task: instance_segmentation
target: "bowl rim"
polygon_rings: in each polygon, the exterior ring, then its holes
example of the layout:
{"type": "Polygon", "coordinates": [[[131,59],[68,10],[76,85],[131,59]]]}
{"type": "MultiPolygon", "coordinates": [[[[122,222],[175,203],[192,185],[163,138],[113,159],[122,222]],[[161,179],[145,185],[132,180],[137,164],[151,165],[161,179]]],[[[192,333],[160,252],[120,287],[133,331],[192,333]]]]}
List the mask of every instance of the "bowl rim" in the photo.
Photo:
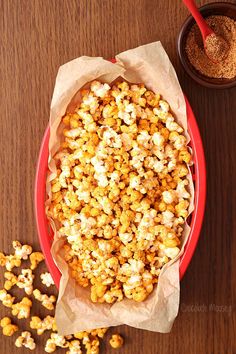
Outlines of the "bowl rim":
{"type": "MultiPolygon", "coordinates": [[[[191,215],[190,230],[189,236],[185,244],[183,253],[180,258],[179,271],[180,280],[182,279],[187,269],[192,258],[198,242],[204,217],[206,197],[206,168],[204,151],[200,133],[195,116],[185,95],[188,130],[190,136],[192,149],[194,153],[194,170],[193,179],[195,183],[194,205],[194,209],[191,215]]],[[[46,179],[48,168],[48,163],[49,153],[48,149],[49,143],[50,129],[47,125],[42,141],[38,158],[35,179],[34,202],[34,207],[38,236],[41,248],[44,254],[47,266],[54,280],[56,286],[59,288],[61,273],[53,258],[51,251],[51,247],[53,240],[53,235],[50,234],[48,222],[45,211],[46,189],[46,179]]]]}
{"type": "MultiPolygon", "coordinates": [[[[215,83],[205,80],[210,80],[210,78],[208,78],[204,79],[204,76],[200,74],[195,73],[191,68],[191,64],[186,60],[186,56],[184,53],[184,49],[182,45],[183,38],[186,32],[187,27],[189,26],[192,21],[194,24],[194,18],[190,14],[185,20],[182,25],[179,32],[177,39],[177,51],[182,65],[184,69],[191,78],[198,83],[206,87],[211,88],[220,89],[231,88],[235,86],[236,86],[236,76],[233,81],[227,82],[221,84],[219,83],[215,83]]],[[[201,13],[208,10],[213,9],[221,8],[222,6],[226,6],[230,9],[234,9],[236,12],[236,3],[220,2],[214,2],[212,3],[206,4],[198,8],[201,13]]]]}

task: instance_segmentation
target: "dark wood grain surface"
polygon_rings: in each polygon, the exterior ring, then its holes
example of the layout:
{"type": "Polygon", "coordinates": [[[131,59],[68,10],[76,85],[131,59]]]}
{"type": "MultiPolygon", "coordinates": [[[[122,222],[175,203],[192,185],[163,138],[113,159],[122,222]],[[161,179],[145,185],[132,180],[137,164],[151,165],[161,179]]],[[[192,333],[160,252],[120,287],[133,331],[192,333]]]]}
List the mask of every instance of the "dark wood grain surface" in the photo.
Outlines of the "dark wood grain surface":
{"type": "MultiPolygon", "coordinates": [[[[108,334],[119,331],[125,338],[125,346],[116,353],[130,354],[236,354],[235,334],[236,330],[235,304],[236,270],[236,161],[235,155],[236,123],[236,88],[223,91],[203,88],[189,78],[180,65],[176,51],[176,39],[181,25],[188,14],[180,0],[66,0],[0,0],[0,199],[0,248],[6,252],[11,252],[11,240],[18,239],[30,243],[39,248],[34,216],[33,203],[35,168],[41,140],[48,121],[50,103],[57,71],[60,65],[81,55],[100,56],[111,58],[117,53],[152,41],[161,40],[175,67],[182,86],[189,99],[197,118],[205,147],[208,175],[208,187],[206,212],[200,240],[195,254],[181,285],[181,304],[179,314],[170,334],[158,334],[123,326],[111,329],[108,334]]],[[[15,350],[13,338],[7,338],[0,335],[0,354],[6,354],[15,350]]],[[[35,353],[42,353],[46,336],[37,340],[38,346],[35,353]]],[[[115,353],[107,344],[102,347],[101,353],[115,353]]],[[[33,306],[33,314],[42,313],[39,304],[33,306]]],[[[8,313],[8,309],[0,307],[1,318],[8,313]]],[[[25,330],[28,322],[21,321],[21,327],[25,330]]],[[[26,349],[16,349],[19,354],[26,353],[26,349]]],[[[209,1],[199,1],[200,6],[209,1]]]]}

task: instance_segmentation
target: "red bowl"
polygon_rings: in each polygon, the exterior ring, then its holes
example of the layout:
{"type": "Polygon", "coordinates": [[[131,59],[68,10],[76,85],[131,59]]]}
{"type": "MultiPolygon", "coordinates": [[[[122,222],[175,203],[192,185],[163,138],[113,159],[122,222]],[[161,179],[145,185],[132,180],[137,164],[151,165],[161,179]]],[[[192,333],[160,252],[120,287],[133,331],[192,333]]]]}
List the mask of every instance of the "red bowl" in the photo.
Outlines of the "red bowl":
{"type": "MultiPolygon", "coordinates": [[[[192,168],[192,174],[195,187],[194,210],[189,219],[189,223],[191,228],[190,234],[186,243],[183,254],[180,260],[180,278],[182,278],[190,262],[196,247],[199,237],[204,216],[206,192],[206,172],[204,151],[201,138],[195,117],[188,101],[185,96],[188,122],[188,130],[191,140],[190,145],[193,151],[193,156],[194,164],[192,168]]],[[[50,250],[53,239],[53,235],[48,222],[45,212],[46,188],[46,180],[48,168],[48,147],[50,132],[49,126],[47,127],[41,145],[37,166],[35,184],[35,213],[40,244],[46,260],[47,265],[57,287],[59,288],[61,274],[53,260],[50,250]]]]}

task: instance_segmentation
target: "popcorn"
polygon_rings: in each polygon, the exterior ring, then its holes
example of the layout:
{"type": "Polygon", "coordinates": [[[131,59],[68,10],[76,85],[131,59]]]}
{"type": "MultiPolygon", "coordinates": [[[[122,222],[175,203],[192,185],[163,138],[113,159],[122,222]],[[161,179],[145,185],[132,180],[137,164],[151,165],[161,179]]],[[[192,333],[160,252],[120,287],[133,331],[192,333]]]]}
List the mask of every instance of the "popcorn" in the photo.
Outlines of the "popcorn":
{"type": "Polygon", "coordinates": [[[188,199],[190,198],[190,194],[189,193],[185,188],[188,184],[188,180],[184,179],[186,180],[181,180],[178,184],[176,190],[176,191],[178,195],[179,199],[188,199]]]}
{"type": "Polygon", "coordinates": [[[47,341],[45,347],[45,352],[49,353],[53,353],[56,349],[58,347],[63,348],[67,348],[69,347],[69,343],[64,336],[61,336],[56,333],[51,333],[51,335],[49,339],[47,341]]]}
{"type": "Polygon", "coordinates": [[[33,284],[34,276],[31,269],[22,269],[21,273],[18,277],[16,285],[20,288],[25,290],[25,291],[27,295],[31,295],[33,291],[33,284]]]}
{"type": "Polygon", "coordinates": [[[25,297],[20,301],[21,302],[12,305],[12,315],[17,317],[18,319],[29,318],[30,314],[30,311],[32,306],[32,302],[29,298],[25,297]]]}
{"type": "Polygon", "coordinates": [[[56,325],[54,317],[48,315],[42,320],[37,316],[33,316],[31,317],[30,326],[31,329],[36,329],[38,335],[42,335],[46,330],[51,330],[56,331],[56,325]]]}
{"type": "Polygon", "coordinates": [[[171,228],[173,224],[174,220],[174,215],[171,211],[167,210],[165,211],[163,211],[162,214],[162,223],[166,226],[171,228]]]}
{"type": "Polygon", "coordinates": [[[167,190],[169,191],[164,191],[162,194],[163,200],[166,204],[170,204],[174,202],[176,198],[176,192],[173,190],[167,190]]]}
{"type": "Polygon", "coordinates": [[[11,308],[13,305],[15,298],[16,297],[12,297],[10,294],[9,295],[5,289],[1,289],[3,290],[0,290],[0,300],[5,307],[7,307],[11,308]]]}
{"type": "Polygon", "coordinates": [[[7,270],[11,272],[14,267],[20,267],[21,265],[21,259],[16,256],[17,255],[8,255],[10,256],[6,256],[6,262],[5,266],[7,270]]]}
{"type": "Polygon", "coordinates": [[[17,325],[12,324],[11,319],[8,317],[4,317],[3,319],[2,317],[0,324],[3,330],[3,335],[6,336],[11,336],[19,329],[17,325]]]}
{"type": "MultiPolygon", "coordinates": [[[[99,354],[99,338],[103,338],[108,328],[100,328],[85,332],[79,332],[74,335],[60,336],[57,332],[57,327],[53,316],[49,315],[42,319],[37,316],[32,316],[29,324],[30,328],[36,331],[39,336],[43,334],[47,331],[50,331],[50,337],[47,341],[45,347],[45,352],[52,353],[59,347],[67,349],[66,354],[82,354],[81,344],[83,344],[87,354],[99,354]]],[[[4,272],[5,282],[5,289],[0,290],[0,299],[4,306],[11,307],[13,316],[17,316],[18,319],[29,318],[32,305],[32,301],[25,296],[20,302],[14,304],[15,298],[8,294],[6,289],[10,289],[12,286],[16,285],[21,288],[24,288],[26,292],[31,294],[33,289],[33,282],[34,276],[31,269],[22,269],[20,274],[17,276],[13,273],[9,271],[4,272]]],[[[107,253],[108,257],[106,261],[106,265],[108,272],[114,272],[118,265],[118,260],[114,257],[110,257],[110,253],[114,251],[118,246],[117,240],[107,240],[101,239],[98,247],[95,241],[91,239],[85,239],[87,245],[94,257],[101,258],[103,252],[107,253]]],[[[94,292],[101,302],[107,301],[111,303],[123,299],[123,294],[121,289],[113,288],[106,294],[106,299],[102,296],[109,285],[102,285],[94,278],[92,282],[94,285],[94,292]]],[[[14,341],[17,347],[24,347],[33,350],[37,347],[29,331],[25,331],[14,341]]],[[[43,306],[50,310],[54,309],[54,303],[57,298],[53,295],[49,296],[41,293],[37,288],[33,292],[35,299],[41,301],[43,306]]],[[[12,336],[15,332],[19,330],[18,326],[12,323],[10,317],[3,317],[0,322],[4,336],[12,336]]],[[[46,272],[40,275],[43,284],[50,287],[53,283],[50,273],[46,272]]],[[[66,222],[64,227],[70,229],[74,234],[78,233],[79,227],[75,225],[69,225],[66,222]]],[[[81,271],[73,260],[70,264],[74,266],[74,271],[78,272],[78,277],[83,281],[81,271]]],[[[33,267],[37,265],[37,261],[41,260],[42,256],[37,253],[36,262],[33,257],[33,267]]],[[[70,247],[66,255],[68,260],[75,257],[70,252],[70,247]]],[[[105,277],[103,282],[108,284],[112,281],[111,277],[105,277]]]]}
{"type": "Polygon", "coordinates": [[[15,346],[19,348],[22,347],[29,348],[27,349],[34,350],[36,347],[36,345],[33,338],[32,337],[30,332],[26,331],[25,331],[20,334],[22,335],[18,337],[15,342],[15,346]]]}
{"type": "Polygon", "coordinates": [[[7,258],[6,257],[1,251],[0,253],[0,266],[1,266],[5,267],[6,265],[7,258]]]}
{"type": "Polygon", "coordinates": [[[103,98],[107,93],[109,91],[110,87],[107,83],[103,84],[98,81],[93,81],[91,84],[91,91],[94,92],[95,96],[103,98]]]}
{"type": "Polygon", "coordinates": [[[32,247],[28,245],[23,245],[18,241],[13,241],[13,247],[15,250],[15,256],[23,260],[27,260],[29,256],[32,252],[32,247]]]}
{"type": "Polygon", "coordinates": [[[122,335],[117,334],[113,334],[109,342],[112,348],[117,349],[118,349],[123,345],[124,341],[122,337],[120,336],[122,335]]]}
{"type": "Polygon", "coordinates": [[[69,346],[68,349],[70,350],[66,351],[66,354],[82,354],[82,352],[80,342],[79,340],[73,340],[69,342],[69,346]]]}
{"type": "Polygon", "coordinates": [[[168,248],[164,249],[164,251],[165,255],[171,259],[172,259],[176,258],[180,251],[181,250],[177,247],[170,247],[172,248],[168,248]]]}
{"type": "Polygon", "coordinates": [[[56,301],[56,297],[53,295],[49,296],[40,292],[40,290],[36,289],[33,292],[33,294],[36,300],[40,301],[42,303],[42,307],[43,306],[49,310],[53,310],[54,308],[54,304],[56,301]]]}
{"type": "Polygon", "coordinates": [[[155,132],[152,137],[152,140],[155,145],[160,148],[163,148],[165,140],[163,136],[160,132],[155,132]]]}
{"type": "Polygon", "coordinates": [[[4,273],[4,277],[6,280],[4,284],[4,288],[8,291],[17,283],[17,276],[11,272],[8,271],[4,273]]]}
{"type": "Polygon", "coordinates": [[[40,262],[42,262],[44,259],[44,254],[43,256],[42,252],[33,252],[30,256],[31,268],[30,266],[31,270],[37,269],[36,268],[40,262]]]}
{"type": "Polygon", "coordinates": [[[42,282],[45,286],[49,287],[55,284],[54,283],[54,282],[50,273],[46,272],[44,274],[43,272],[40,276],[42,282]]]}
{"type": "MultiPolygon", "coordinates": [[[[152,291],[158,280],[161,268],[169,261],[178,255],[180,248],[180,241],[183,230],[183,225],[188,215],[190,194],[187,189],[188,181],[188,166],[191,162],[191,157],[182,128],[175,120],[168,103],[159,94],[148,90],[141,84],[130,85],[126,82],[119,82],[112,86],[95,80],[91,83],[90,88],[81,91],[81,102],[74,112],[63,117],[64,140],[55,156],[57,163],[57,175],[52,182],[52,200],[47,214],[57,223],[59,235],[65,238],[65,257],[72,275],[79,285],[85,287],[91,286],[91,301],[111,304],[126,297],[138,302],[145,300],[152,291]]],[[[82,340],[87,344],[90,353],[99,351],[95,342],[93,346],[88,333],[82,340]]],[[[40,276],[44,284],[51,284],[50,274],[40,276]]],[[[48,297],[43,297],[47,307],[54,308],[53,301],[48,297]]],[[[36,289],[33,295],[42,301],[42,294],[36,289]]],[[[51,339],[48,344],[48,350],[56,350],[51,339]]],[[[80,349],[77,342],[75,351],[80,349]]],[[[5,262],[3,254],[1,262],[5,262]]],[[[35,257],[33,252],[30,259],[35,257]]]]}

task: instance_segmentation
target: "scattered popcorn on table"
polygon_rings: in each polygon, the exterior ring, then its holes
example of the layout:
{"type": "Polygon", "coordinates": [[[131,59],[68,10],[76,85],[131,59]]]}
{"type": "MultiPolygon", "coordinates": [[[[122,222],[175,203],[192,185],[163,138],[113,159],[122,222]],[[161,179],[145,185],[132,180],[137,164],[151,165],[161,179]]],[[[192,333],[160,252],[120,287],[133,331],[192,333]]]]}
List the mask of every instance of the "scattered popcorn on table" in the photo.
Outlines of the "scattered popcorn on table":
{"type": "Polygon", "coordinates": [[[17,317],[18,319],[29,318],[30,316],[30,311],[32,306],[32,302],[29,298],[25,297],[21,300],[21,301],[17,303],[12,305],[12,315],[17,317]]]}
{"type": "Polygon", "coordinates": [[[49,287],[55,284],[54,283],[54,282],[50,273],[48,272],[44,272],[46,273],[42,273],[40,276],[42,282],[45,286],[49,287]]]}
{"type": "MultiPolygon", "coordinates": [[[[40,336],[49,330],[50,334],[50,338],[45,342],[45,352],[53,353],[58,347],[65,348],[67,354],[82,354],[84,347],[86,354],[99,354],[99,340],[103,338],[108,328],[100,328],[89,331],[79,332],[73,335],[61,336],[57,333],[57,328],[54,316],[47,315],[46,317],[42,319],[38,316],[32,316],[29,325],[31,329],[36,331],[37,335],[40,336]]],[[[21,273],[17,276],[13,273],[9,271],[4,272],[5,284],[5,289],[0,290],[0,299],[4,306],[12,308],[12,315],[16,316],[18,319],[29,318],[33,303],[29,298],[25,297],[19,302],[14,304],[15,298],[6,291],[9,290],[15,285],[25,290],[28,295],[33,294],[35,299],[41,301],[44,307],[50,310],[54,310],[54,304],[57,298],[53,295],[49,296],[41,293],[38,289],[33,290],[33,283],[34,275],[31,269],[21,269],[21,273]]],[[[15,344],[18,347],[24,347],[33,350],[37,347],[29,331],[23,331],[21,335],[16,339],[15,344]]],[[[4,317],[0,322],[2,329],[3,335],[8,336],[13,336],[15,332],[19,330],[18,326],[12,323],[10,317],[4,317]]],[[[50,273],[46,272],[40,275],[42,283],[47,286],[54,284],[50,275],[50,273]]],[[[37,265],[38,261],[43,261],[41,252],[34,252],[33,261],[37,259],[36,263],[33,262],[33,269],[37,265]]],[[[0,263],[1,261],[1,254],[4,260],[9,257],[0,252],[0,263]]],[[[101,242],[101,249],[103,249],[105,245],[101,242]]],[[[5,267],[5,260],[0,264],[5,267]]],[[[14,245],[22,248],[18,243],[14,245]]],[[[26,256],[21,259],[27,261],[26,256]]]]}
{"type": "Polygon", "coordinates": [[[31,269],[22,269],[21,274],[18,276],[16,285],[20,288],[24,290],[27,295],[31,295],[33,292],[33,281],[35,276],[33,274],[31,269]]]}
{"type": "Polygon", "coordinates": [[[122,346],[124,341],[122,337],[120,337],[122,336],[118,334],[114,334],[114,336],[113,334],[109,342],[112,347],[112,348],[117,349],[118,349],[122,346]]]}
{"type": "Polygon", "coordinates": [[[38,264],[44,260],[44,254],[43,256],[42,252],[33,252],[33,254],[32,252],[30,256],[29,259],[30,257],[31,266],[31,270],[35,270],[37,268],[38,264]]]}
{"type": "Polygon", "coordinates": [[[19,348],[22,347],[29,348],[27,349],[34,350],[36,347],[36,345],[33,338],[32,337],[30,332],[26,331],[25,331],[20,334],[22,335],[18,337],[15,342],[15,346],[19,348]]]}
{"type": "Polygon", "coordinates": [[[2,317],[0,324],[2,328],[3,334],[3,335],[7,336],[11,336],[19,329],[17,325],[12,324],[11,319],[8,317],[4,317],[3,319],[2,317]]]}
{"type": "Polygon", "coordinates": [[[91,301],[113,303],[126,297],[138,302],[144,301],[153,290],[162,267],[179,254],[183,224],[187,218],[190,195],[188,189],[188,166],[191,162],[191,155],[188,149],[186,138],[183,134],[183,128],[176,122],[169,105],[160,95],[149,90],[142,84],[131,85],[126,82],[117,83],[111,87],[98,81],[93,81],[89,89],[81,90],[81,102],[74,112],[66,114],[62,119],[64,126],[64,142],[54,157],[57,167],[57,175],[51,183],[52,191],[52,201],[47,214],[59,226],[58,233],[65,238],[65,259],[69,266],[71,273],[81,287],[91,287],[91,301]]]}
{"type": "Polygon", "coordinates": [[[39,289],[35,289],[33,292],[33,294],[36,300],[40,301],[42,303],[42,307],[43,306],[49,310],[53,310],[54,308],[54,304],[56,301],[56,297],[53,295],[49,296],[45,294],[42,294],[39,289]]]}

